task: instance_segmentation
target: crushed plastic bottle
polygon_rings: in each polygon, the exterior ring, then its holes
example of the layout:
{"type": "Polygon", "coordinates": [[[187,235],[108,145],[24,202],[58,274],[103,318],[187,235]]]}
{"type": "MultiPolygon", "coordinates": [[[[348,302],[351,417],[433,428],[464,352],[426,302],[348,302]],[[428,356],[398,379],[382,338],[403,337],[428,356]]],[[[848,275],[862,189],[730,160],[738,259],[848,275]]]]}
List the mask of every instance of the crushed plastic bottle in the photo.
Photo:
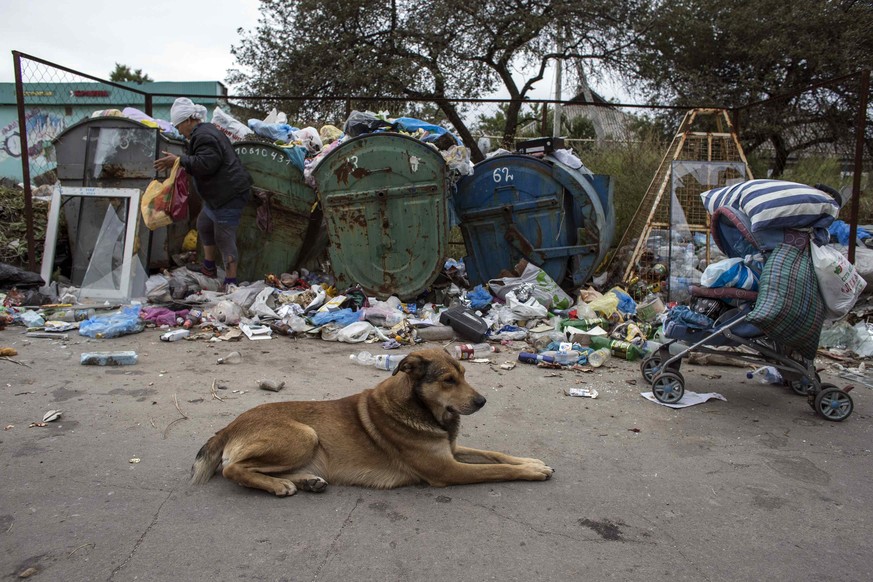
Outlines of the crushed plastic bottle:
{"type": "Polygon", "coordinates": [[[780,372],[772,366],[765,366],[746,373],[747,379],[753,379],[762,384],[783,384],[783,378],[780,372]]]}

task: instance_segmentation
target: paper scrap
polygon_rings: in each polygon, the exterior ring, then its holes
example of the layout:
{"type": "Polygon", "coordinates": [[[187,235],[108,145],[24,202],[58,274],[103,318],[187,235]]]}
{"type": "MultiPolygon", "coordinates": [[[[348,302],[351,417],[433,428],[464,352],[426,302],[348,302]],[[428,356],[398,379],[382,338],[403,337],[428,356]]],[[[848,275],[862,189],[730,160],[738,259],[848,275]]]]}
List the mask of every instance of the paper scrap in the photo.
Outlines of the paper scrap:
{"type": "Polygon", "coordinates": [[[689,391],[685,391],[683,396],[678,402],[671,404],[659,402],[652,392],[646,392],[640,393],[642,397],[661,405],[676,409],[683,408],[703,403],[711,399],[715,399],[727,401],[725,397],[717,393],[697,393],[689,391]]]}

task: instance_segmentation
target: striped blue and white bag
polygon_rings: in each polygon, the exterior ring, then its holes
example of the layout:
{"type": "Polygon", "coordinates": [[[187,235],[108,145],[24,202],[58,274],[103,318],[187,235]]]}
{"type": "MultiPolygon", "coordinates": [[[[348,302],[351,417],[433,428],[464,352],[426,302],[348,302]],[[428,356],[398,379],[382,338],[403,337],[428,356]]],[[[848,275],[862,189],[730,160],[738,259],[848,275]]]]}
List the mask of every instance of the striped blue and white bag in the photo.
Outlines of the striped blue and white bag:
{"type": "Polygon", "coordinates": [[[797,183],[778,180],[758,179],[706,191],[701,194],[702,202],[711,215],[718,207],[727,206],[740,210],[750,218],[752,232],[766,229],[794,229],[822,227],[826,228],[832,224],[839,212],[839,203],[828,194],[813,187],[797,183]]]}

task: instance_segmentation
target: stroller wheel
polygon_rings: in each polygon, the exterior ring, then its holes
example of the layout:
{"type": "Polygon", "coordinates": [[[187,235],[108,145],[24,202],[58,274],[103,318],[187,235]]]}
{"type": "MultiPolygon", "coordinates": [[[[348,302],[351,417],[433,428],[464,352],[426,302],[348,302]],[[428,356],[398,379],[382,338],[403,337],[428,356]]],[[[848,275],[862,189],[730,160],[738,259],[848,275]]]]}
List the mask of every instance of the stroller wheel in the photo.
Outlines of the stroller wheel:
{"type": "Polygon", "coordinates": [[[850,395],[832,384],[822,384],[822,390],[816,395],[814,405],[815,410],[827,420],[837,422],[842,421],[849,417],[853,410],[853,401],[850,395]]]}
{"type": "Polygon", "coordinates": [[[680,372],[671,372],[663,372],[655,376],[652,382],[652,391],[657,400],[665,404],[674,404],[680,400],[684,394],[684,378],[680,372]]]}
{"type": "Polygon", "coordinates": [[[806,396],[811,385],[809,383],[802,380],[792,380],[789,385],[792,390],[797,394],[802,396],[806,396]]]}
{"type": "Polygon", "coordinates": [[[651,384],[655,376],[661,372],[661,365],[662,361],[659,355],[656,353],[642,360],[640,366],[641,374],[647,383],[651,384]]]}

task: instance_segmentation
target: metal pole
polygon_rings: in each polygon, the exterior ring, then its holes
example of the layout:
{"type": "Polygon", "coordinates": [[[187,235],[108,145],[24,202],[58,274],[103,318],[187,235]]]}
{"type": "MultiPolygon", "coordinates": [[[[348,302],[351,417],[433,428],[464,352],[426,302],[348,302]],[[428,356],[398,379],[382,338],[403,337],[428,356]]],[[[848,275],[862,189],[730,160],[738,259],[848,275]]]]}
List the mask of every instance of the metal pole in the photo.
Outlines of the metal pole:
{"type": "Polygon", "coordinates": [[[850,225],[848,258],[851,263],[855,264],[855,253],[860,196],[860,190],[863,167],[863,152],[866,127],[868,102],[870,82],[870,69],[863,69],[859,84],[859,102],[856,123],[856,140],[854,164],[853,186],[850,215],[850,225]]]}
{"type": "MultiPolygon", "coordinates": [[[[552,137],[559,137],[561,133],[562,103],[561,105],[562,93],[562,68],[563,60],[559,56],[556,60],[555,91],[555,104],[553,118],[553,128],[552,137]]],[[[557,41],[557,54],[563,54],[563,39],[559,31],[557,41]]]]}
{"type": "Polygon", "coordinates": [[[13,51],[13,55],[19,130],[22,170],[22,178],[24,190],[24,205],[26,225],[26,239],[28,251],[28,269],[36,273],[36,259],[33,220],[32,195],[29,162],[29,154],[23,84],[19,51],[13,51]]]}
{"type": "Polygon", "coordinates": [[[145,112],[147,116],[153,117],[153,102],[152,95],[146,93],[145,98],[145,112]]]}

